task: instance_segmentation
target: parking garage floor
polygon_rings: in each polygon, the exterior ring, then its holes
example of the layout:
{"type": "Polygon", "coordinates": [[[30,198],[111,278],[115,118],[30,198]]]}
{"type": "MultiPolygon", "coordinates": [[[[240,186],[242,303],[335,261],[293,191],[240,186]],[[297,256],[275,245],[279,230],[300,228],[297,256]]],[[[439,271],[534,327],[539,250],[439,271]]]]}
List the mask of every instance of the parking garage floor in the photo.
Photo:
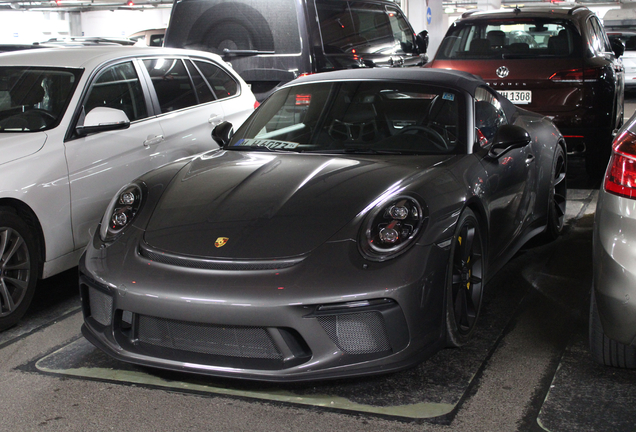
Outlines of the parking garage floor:
{"type": "Polygon", "coordinates": [[[294,384],[271,384],[199,377],[132,366],[112,360],[88,344],[80,335],[81,321],[75,269],[43,282],[29,314],[18,326],[0,334],[0,393],[4,412],[0,421],[0,430],[77,431],[127,430],[152,431],[208,430],[215,431],[537,431],[633,431],[636,427],[636,372],[604,368],[593,363],[587,351],[588,296],[591,285],[591,233],[599,180],[590,180],[583,172],[582,161],[572,160],[570,166],[566,232],[555,243],[530,243],[496,275],[488,287],[478,332],[472,343],[461,349],[445,349],[415,368],[393,374],[355,379],[294,384]]]}

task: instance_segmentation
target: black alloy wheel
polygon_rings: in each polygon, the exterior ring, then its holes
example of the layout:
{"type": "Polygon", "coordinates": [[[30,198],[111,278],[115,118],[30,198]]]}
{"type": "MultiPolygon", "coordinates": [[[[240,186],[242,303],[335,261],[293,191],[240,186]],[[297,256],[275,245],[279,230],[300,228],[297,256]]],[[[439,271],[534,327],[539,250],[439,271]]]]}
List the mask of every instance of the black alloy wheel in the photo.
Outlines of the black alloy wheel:
{"type": "Polygon", "coordinates": [[[567,194],[566,165],[565,155],[562,147],[557,145],[554,158],[549,194],[548,213],[548,217],[546,233],[549,240],[554,240],[560,235],[563,229],[565,221],[566,202],[567,194]]]}
{"type": "Polygon", "coordinates": [[[0,208],[0,331],[16,324],[26,311],[33,297],[38,275],[37,245],[26,223],[14,213],[4,208],[0,208]]]}
{"type": "Polygon", "coordinates": [[[479,225],[475,215],[470,209],[465,209],[458,221],[456,232],[452,240],[447,281],[447,305],[446,309],[447,341],[448,346],[458,347],[466,344],[474,333],[482,302],[484,283],[484,247],[479,225]]]}

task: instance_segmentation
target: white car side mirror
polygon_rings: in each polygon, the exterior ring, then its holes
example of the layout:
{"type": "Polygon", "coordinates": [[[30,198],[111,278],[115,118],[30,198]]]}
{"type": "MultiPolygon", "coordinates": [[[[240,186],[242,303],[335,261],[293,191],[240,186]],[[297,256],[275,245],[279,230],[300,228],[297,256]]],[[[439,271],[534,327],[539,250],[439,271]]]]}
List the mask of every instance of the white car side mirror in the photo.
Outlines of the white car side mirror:
{"type": "Polygon", "coordinates": [[[107,107],[96,107],[89,112],[85,117],[83,126],[77,126],[76,129],[77,134],[81,136],[85,136],[89,134],[105,131],[124,129],[128,128],[130,125],[130,121],[124,111],[107,107]]]}

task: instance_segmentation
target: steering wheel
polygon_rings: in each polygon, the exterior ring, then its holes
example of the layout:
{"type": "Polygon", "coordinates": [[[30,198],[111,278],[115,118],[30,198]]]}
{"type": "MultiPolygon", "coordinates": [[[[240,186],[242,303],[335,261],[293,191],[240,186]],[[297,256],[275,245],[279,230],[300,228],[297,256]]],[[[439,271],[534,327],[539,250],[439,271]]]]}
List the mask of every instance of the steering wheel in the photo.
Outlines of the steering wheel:
{"type": "Polygon", "coordinates": [[[417,125],[408,126],[400,130],[397,135],[408,134],[417,134],[421,133],[426,136],[429,141],[437,148],[444,151],[448,150],[448,146],[447,142],[441,134],[435,130],[429,127],[425,126],[417,125]]]}
{"type": "Polygon", "coordinates": [[[46,110],[37,108],[36,108],[26,111],[27,114],[30,113],[38,114],[43,117],[45,118],[49,118],[50,120],[54,120],[57,118],[53,114],[46,110]]]}
{"type": "Polygon", "coordinates": [[[52,123],[55,122],[56,118],[53,114],[45,110],[36,108],[24,112],[21,115],[22,118],[26,119],[29,124],[29,130],[37,130],[46,127],[52,123]]]}
{"type": "Polygon", "coordinates": [[[454,142],[457,138],[457,136],[444,125],[441,123],[435,121],[431,121],[428,123],[428,127],[430,127],[437,131],[445,138],[446,142],[454,142]]]}

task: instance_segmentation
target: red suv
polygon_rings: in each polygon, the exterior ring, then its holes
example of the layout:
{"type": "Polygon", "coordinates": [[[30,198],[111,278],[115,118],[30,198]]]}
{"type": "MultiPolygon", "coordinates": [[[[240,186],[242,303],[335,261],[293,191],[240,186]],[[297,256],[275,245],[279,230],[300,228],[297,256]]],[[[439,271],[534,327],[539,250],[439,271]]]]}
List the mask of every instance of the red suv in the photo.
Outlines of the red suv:
{"type": "Polygon", "coordinates": [[[610,42],[597,16],[584,6],[569,7],[537,7],[519,8],[496,11],[466,13],[450,27],[433,60],[426,67],[463,70],[480,76],[514,103],[552,118],[566,139],[569,152],[585,154],[587,171],[592,175],[604,171],[610,154],[613,134],[622,125],[624,105],[624,70],[619,58],[623,53],[624,45],[619,41],[610,42]]]}

